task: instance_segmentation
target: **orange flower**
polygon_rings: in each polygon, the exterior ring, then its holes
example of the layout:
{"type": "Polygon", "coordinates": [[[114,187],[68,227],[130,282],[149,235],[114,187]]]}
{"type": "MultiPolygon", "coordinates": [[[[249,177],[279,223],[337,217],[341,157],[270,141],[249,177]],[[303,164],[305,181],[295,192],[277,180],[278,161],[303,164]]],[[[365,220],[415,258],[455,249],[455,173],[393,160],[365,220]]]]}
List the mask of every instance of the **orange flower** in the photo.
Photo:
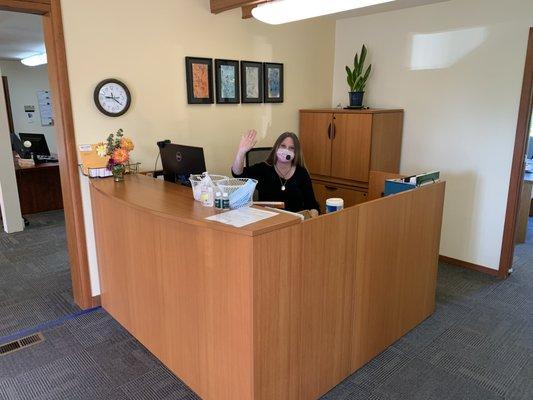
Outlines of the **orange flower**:
{"type": "Polygon", "coordinates": [[[134,149],[134,145],[132,140],[130,138],[122,137],[120,141],[120,148],[125,150],[128,151],[128,152],[133,150],[134,149]]]}
{"type": "Polygon", "coordinates": [[[125,164],[129,159],[129,154],[127,150],[120,148],[116,149],[115,149],[112,155],[112,159],[114,160],[115,164],[125,164]]]}

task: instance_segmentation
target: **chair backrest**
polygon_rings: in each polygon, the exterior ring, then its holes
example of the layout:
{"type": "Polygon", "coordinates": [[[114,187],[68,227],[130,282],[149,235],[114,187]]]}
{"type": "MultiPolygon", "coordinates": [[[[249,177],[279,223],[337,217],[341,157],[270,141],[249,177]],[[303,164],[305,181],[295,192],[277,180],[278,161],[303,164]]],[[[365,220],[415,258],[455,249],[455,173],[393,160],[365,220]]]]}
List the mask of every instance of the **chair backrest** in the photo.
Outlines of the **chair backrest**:
{"type": "Polygon", "coordinates": [[[266,161],[266,160],[272,149],[271,147],[260,147],[256,148],[253,148],[249,151],[246,153],[245,164],[247,167],[266,161]]]}

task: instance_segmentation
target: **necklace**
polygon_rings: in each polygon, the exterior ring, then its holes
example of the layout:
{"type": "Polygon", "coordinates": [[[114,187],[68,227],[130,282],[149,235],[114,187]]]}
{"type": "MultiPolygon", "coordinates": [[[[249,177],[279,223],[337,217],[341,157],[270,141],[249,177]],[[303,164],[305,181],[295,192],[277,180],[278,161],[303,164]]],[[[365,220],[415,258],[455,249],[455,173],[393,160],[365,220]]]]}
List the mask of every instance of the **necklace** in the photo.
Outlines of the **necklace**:
{"type": "Polygon", "coordinates": [[[292,171],[292,165],[288,172],[284,174],[280,171],[276,165],[274,165],[274,167],[277,173],[278,177],[280,181],[281,186],[281,190],[284,191],[286,190],[286,182],[289,180],[285,177],[292,171]],[[281,176],[283,176],[284,180],[283,180],[281,176]]]}

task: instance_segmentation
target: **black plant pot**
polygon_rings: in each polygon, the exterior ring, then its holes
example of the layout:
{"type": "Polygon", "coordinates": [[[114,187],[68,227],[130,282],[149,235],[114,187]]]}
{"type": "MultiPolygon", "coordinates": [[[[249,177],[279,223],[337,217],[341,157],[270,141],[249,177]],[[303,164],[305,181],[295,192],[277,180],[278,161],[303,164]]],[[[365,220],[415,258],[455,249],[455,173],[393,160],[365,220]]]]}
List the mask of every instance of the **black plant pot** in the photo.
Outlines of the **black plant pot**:
{"type": "Polygon", "coordinates": [[[363,101],[364,91],[359,91],[361,92],[349,92],[350,103],[350,107],[362,107],[363,105],[363,101]]]}

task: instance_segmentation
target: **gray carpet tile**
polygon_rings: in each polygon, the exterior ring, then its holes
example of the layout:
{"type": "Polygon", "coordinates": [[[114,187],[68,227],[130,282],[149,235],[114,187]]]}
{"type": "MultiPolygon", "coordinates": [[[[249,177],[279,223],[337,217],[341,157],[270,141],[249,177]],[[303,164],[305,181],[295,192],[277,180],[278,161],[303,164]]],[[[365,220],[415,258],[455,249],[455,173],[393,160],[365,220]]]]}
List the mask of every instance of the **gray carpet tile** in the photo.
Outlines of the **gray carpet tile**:
{"type": "Polygon", "coordinates": [[[65,233],[64,216],[62,211],[53,211],[26,216],[30,223],[23,232],[10,234],[0,231],[0,339],[5,336],[14,334],[24,329],[77,312],[79,308],[75,305],[72,295],[70,271],[65,233]]]}
{"type": "MultiPolygon", "coordinates": [[[[505,281],[445,264],[439,266],[436,312],[377,357],[324,395],[324,400],[533,400],[533,239],[533,229],[530,229],[529,242],[516,247],[513,275],[505,281]]],[[[169,400],[174,399],[199,400],[198,396],[168,370],[106,312],[101,309],[68,321],[62,325],[44,332],[45,342],[0,358],[0,399],[19,400],[33,399],[84,400],[169,400]]],[[[0,312],[19,305],[20,301],[10,303],[6,301],[10,294],[32,304],[37,310],[21,311],[19,316],[47,314],[30,301],[38,296],[40,307],[48,306],[52,315],[58,310],[71,311],[71,292],[65,288],[68,274],[43,273],[43,263],[24,264],[23,258],[12,255],[4,256],[0,237],[0,267],[12,276],[22,276],[25,283],[18,287],[0,289],[0,312]],[[33,280],[33,273],[40,273],[42,285],[33,280]],[[27,289],[29,298],[23,297],[27,289]]],[[[35,229],[49,229],[59,220],[53,215],[45,215],[39,219],[35,229]]],[[[41,259],[52,260],[58,249],[44,253],[41,259]]],[[[36,245],[41,246],[44,234],[33,239],[36,245]]],[[[15,318],[16,310],[12,308],[7,323],[15,318]]],[[[0,329],[3,327],[0,313],[0,329]]]]}

